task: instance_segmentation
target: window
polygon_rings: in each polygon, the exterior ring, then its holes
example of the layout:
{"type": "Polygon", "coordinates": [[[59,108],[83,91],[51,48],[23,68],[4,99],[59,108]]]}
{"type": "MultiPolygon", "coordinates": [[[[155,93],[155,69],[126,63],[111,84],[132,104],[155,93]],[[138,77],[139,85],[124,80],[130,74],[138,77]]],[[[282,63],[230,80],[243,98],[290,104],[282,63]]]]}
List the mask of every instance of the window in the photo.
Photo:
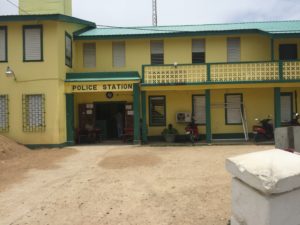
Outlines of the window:
{"type": "Polygon", "coordinates": [[[7,62],[8,58],[7,60],[7,27],[2,27],[4,26],[0,27],[0,62],[7,62]]]}
{"type": "Polygon", "coordinates": [[[286,123],[290,122],[293,116],[293,94],[291,93],[281,93],[280,102],[281,100],[281,123],[286,123]]]}
{"type": "Polygon", "coordinates": [[[165,97],[163,96],[150,96],[149,99],[149,115],[150,123],[149,121],[150,126],[165,126],[166,124],[166,104],[165,97]]]}
{"type": "Polygon", "coordinates": [[[113,67],[124,67],[125,65],[125,42],[113,42],[113,67]]]}
{"type": "Polygon", "coordinates": [[[164,46],[163,41],[152,41],[150,42],[151,58],[151,64],[155,65],[159,65],[164,64],[164,46]]]}
{"type": "Polygon", "coordinates": [[[95,68],[96,66],[96,44],[94,43],[84,43],[83,46],[83,60],[84,68],[95,68]]]}
{"type": "Polygon", "coordinates": [[[37,94],[35,95],[23,95],[23,131],[30,132],[37,132],[44,131],[45,129],[45,96],[42,94],[37,94]]]}
{"type": "Polygon", "coordinates": [[[205,100],[205,96],[203,95],[194,95],[193,94],[192,99],[193,108],[192,106],[193,111],[192,114],[195,120],[195,123],[201,125],[207,124],[206,123],[206,115],[205,100]]]}
{"type": "Polygon", "coordinates": [[[227,61],[230,62],[239,62],[240,60],[240,38],[228,38],[227,41],[227,61]]]}
{"type": "Polygon", "coordinates": [[[9,128],[9,119],[8,102],[8,96],[6,95],[0,95],[0,132],[7,132],[9,128]]]}
{"type": "Polygon", "coordinates": [[[65,33],[65,65],[70,66],[68,67],[72,67],[72,39],[71,35],[70,35],[67,33],[65,33]]]}
{"type": "Polygon", "coordinates": [[[243,98],[242,94],[225,94],[225,114],[226,124],[230,124],[232,125],[237,124],[241,124],[242,122],[241,113],[243,113],[243,98]]]}
{"type": "Polygon", "coordinates": [[[43,32],[42,25],[34,25],[30,26],[23,26],[23,60],[26,61],[42,61],[43,59],[43,43],[42,36],[43,32]]]}
{"type": "Polygon", "coordinates": [[[298,58],[297,49],[297,44],[280,44],[279,47],[279,59],[282,60],[296,60],[298,58]]]}
{"type": "Polygon", "coordinates": [[[203,39],[193,39],[192,42],[192,63],[205,63],[205,40],[203,39]]]}

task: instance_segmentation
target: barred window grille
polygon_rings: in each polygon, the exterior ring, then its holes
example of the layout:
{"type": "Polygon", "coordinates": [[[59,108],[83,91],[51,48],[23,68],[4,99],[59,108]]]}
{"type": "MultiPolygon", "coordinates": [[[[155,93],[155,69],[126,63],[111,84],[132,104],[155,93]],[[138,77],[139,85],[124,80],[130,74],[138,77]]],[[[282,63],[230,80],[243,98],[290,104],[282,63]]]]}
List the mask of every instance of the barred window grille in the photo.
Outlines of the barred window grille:
{"type": "Polygon", "coordinates": [[[67,66],[72,67],[72,39],[71,35],[70,35],[67,33],[65,33],[65,63],[67,66]]]}
{"type": "Polygon", "coordinates": [[[0,132],[8,132],[9,128],[9,116],[8,99],[8,95],[0,95],[0,132]]]}
{"type": "Polygon", "coordinates": [[[23,131],[28,132],[40,132],[45,131],[45,95],[41,94],[36,94],[38,95],[23,95],[23,131]]]}

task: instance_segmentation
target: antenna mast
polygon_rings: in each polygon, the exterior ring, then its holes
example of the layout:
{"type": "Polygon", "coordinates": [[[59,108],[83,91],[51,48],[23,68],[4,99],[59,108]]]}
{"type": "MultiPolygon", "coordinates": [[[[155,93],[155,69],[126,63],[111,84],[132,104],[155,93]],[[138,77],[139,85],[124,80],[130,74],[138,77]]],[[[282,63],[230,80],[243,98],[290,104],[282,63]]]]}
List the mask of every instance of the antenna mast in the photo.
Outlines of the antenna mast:
{"type": "Polygon", "coordinates": [[[153,26],[157,26],[157,0],[152,0],[152,24],[153,26]]]}

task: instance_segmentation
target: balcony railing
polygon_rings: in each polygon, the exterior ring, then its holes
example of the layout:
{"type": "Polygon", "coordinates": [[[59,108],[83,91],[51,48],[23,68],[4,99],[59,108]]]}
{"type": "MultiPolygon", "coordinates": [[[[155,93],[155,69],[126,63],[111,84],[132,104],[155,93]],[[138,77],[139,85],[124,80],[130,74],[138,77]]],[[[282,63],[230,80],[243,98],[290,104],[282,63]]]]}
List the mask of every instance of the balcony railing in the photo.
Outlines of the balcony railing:
{"type": "Polygon", "coordinates": [[[300,81],[300,61],[277,61],[271,62],[249,62],[227,63],[192,64],[174,65],[157,65],[153,66],[149,65],[145,65],[143,69],[143,79],[142,83],[146,85],[168,85],[210,83],[225,83],[270,82],[293,81],[300,81]]]}

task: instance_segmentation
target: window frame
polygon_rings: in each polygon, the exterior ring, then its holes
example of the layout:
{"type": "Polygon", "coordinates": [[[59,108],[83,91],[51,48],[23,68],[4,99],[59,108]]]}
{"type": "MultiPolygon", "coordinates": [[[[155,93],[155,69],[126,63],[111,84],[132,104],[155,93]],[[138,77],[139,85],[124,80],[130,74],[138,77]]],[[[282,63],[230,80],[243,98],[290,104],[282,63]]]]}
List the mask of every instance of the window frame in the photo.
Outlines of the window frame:
{"type": "MultiPolygon", "coordinates": [[[[205,107],[206,105],[206,100],[205,96],[206,98],[205,94],[195,94],[193,95],[192,96],[192,114],[193,118],[195,116],[194,113],[195,112],[194,109],[195,109],[194,104],[194,97],[204,97],[205,103],[205,107]]],[[[205,115],[205,122],[203,123],[196,123],[196,125],[202,126],[206,126],[206,113],[205,115]]],[[[205,113],[206,112],[206,108],[204,108],[205,113]]]]}
{"type": "Polygon", "coordinates": [[[83,68],[90,69],[96,68],[97,66],[97,46],[96,42],[84,42],[86,43],[82,43],[82,53],[83,57],[82,61],[83,65],[83,68]],[[86,62],[85,59],[86,61],[85,54],[85,46],[89,45],[93,45],[92,44],[95,46],[95,65],[92,67],[87,67],[85,63],[86,62]]]}
{"type": "Polygon", "coordinates": [[[44,46],[43,39],[43,25],[41,24],[37,24],[39,25],[23,25],[23,56],[23,62],[40,62],[44,61],[44,57],[43,44],[44,46]],[[25,39],[25,30],[28,29],[38,29],[36,28],[40,29],[40,42],[41,54],[41,58],[37,60],[26,60],[25,39]]]}
{"type": "Polygon", "coordinates": [[[0,127],[0,133],[5,133],[9,132],[9,98],[7,94],[0,94],[0,97],[4,97],[5,99],[6,111],[2,113],[6,115],[6,120],[5,122],[6,126],[4,127],[0,127]]]}
{"type": "Polygon", "coordinates": [[[125,68],[126,66],[126,41],[113,41],[112,44],[112,67],[115,68],[125,68]],[[115,44],[120,44],[121,42],[124,46],[124,64],[120,65],[120,66],[115,63],[114,47],[115,44]]]}
{"type": "Polygon", "coordinates": [[[298,60],[299,56],[298,51],[298,44],[296,43],[280,43],[278,46],[278,59],[281,61],[289,61],[298,60]],[[283,47],[284,46],[295,46],[296,48],[296,59],[281,59],[281,47],[283,47]]]}
{"type": "Polygon", "coordinates": [[[242,125],[242,121],[239,123],[229,123],[228,120],[228,115],[227,100],[227,96],[233,95],[237,95],[241,96],[241,103],[242,101],[241,105],[242,115],[244,112],[244,106],[243,106],[244,104],[243,93],[228,93],[224,94],[225,101],[224,99],[225,105],[225,124],[228,125],[242,125]]]}
{"type": "Polygon", "coordinates": [[[291,109],[291,113],[289,121],[285,122],[281,121],[281,117],[280,119],[280,123],[284,125],[284,124],[288,124],[293,118],[294,102],[293,96],[293,92],[281,92],[280,95],[280,97],[284,96],[288,96],[290,97],[291,109]]]}
{"type": "Polygon", "coordinates": [[[241,37],[227,37],[226,44],[227,42],[227,63],[237,63],[241,62],[241,55],[242,51],[241,46],[241,37]],[[231,39],[239,39],[239,57],[238,61],[234,60],[236,61],[232,61],[230,60],[229,62],[229,40],[231,39]]]}
{"type": "Polygon", "coordinates": [[[46,128],[46,109],[45,98],[45,94],[23,94],[22,97],[22,116],[23,132],[45,132],[46,128]],[[27,101],[27,97],[28,98],[31,96],[41,96],[41,107],[42,107],[40,111],[41,111],[41,123],[43,123],[39,126],[35,125],[30,126],[29,124],[28,117],[28,110],[29,108],[27,104],[30,101],[27,101]]]}
{"type": "Polygon", "coordinates": [[[165,59],[165,48],[164,50],[165,46],[164,48],[165,44],[164,46],[164,40],[150,40],[150,64],[153,65],[164,65],[165,59]],[[157,54],[159,53],[154,54],[153,52],[152,54],[152,43],[156,43],[154,42],[162,42],[162,52],[164,53],[157,54]],[[153,59],[152,56],[155,55],[162,55],[162,62],[158,63],[153,63],[153,59]]]}
{"type": "Polygon", "coordinates": [[[73,52],[73,45],[72,47],[73,43],[72,36],[67,32],[65,32],[65,65],[69,67],[70,68],[72,68],[73,52]],[[70,59],[67,55],[67,38],[70,38],[71,44],[71,54],[70,59]],[[68,64],[67,60],[71,61],[70,62],[70,64],[68,64]]]}
{"type": "Polygon", "coordinates": [[[206,39],[204,38],[195,38],[193,39],[192,40],[192,44],[191,42],[192,46],[192,64],[205,64],[206,62],[206,50],[205,52],[206,48],[206,39]],[[200,40],[204,42],[204,51],[202,52],[194,52],[193,49],[193,42],[197,40],[200,40]],[[203,56],[204,61],[202,62],[194,62],[194,54],[200,54],[198,53],[204,54],[204,58],[203,56]]]}
{"type": "Polygon", "coordinates": [[[165,127],[166,125],[167,118],[166,105],[166,96],[162,95],[150,95],[152,96],[148,96],[148,101],[149,117],[149,127],[165,127]],[[152,108],[152,104],[150,103],[152,103],[151,99],[154,98],[156,98],[159,97],[163,98],[164,104],[164,120],[162,124],[157,124],[153,123],[152,118],[152,113],[151,115],[152,108]]]}
{"type": "Polygon", "coordinates": [[[5,44],[5,58],[4,60],[0,60],[0,63],[7,63],[8,61],[8,30],[7,26],[0,26],[0,30],[4,30],[5,34],[4,38],[5,44]]]}

